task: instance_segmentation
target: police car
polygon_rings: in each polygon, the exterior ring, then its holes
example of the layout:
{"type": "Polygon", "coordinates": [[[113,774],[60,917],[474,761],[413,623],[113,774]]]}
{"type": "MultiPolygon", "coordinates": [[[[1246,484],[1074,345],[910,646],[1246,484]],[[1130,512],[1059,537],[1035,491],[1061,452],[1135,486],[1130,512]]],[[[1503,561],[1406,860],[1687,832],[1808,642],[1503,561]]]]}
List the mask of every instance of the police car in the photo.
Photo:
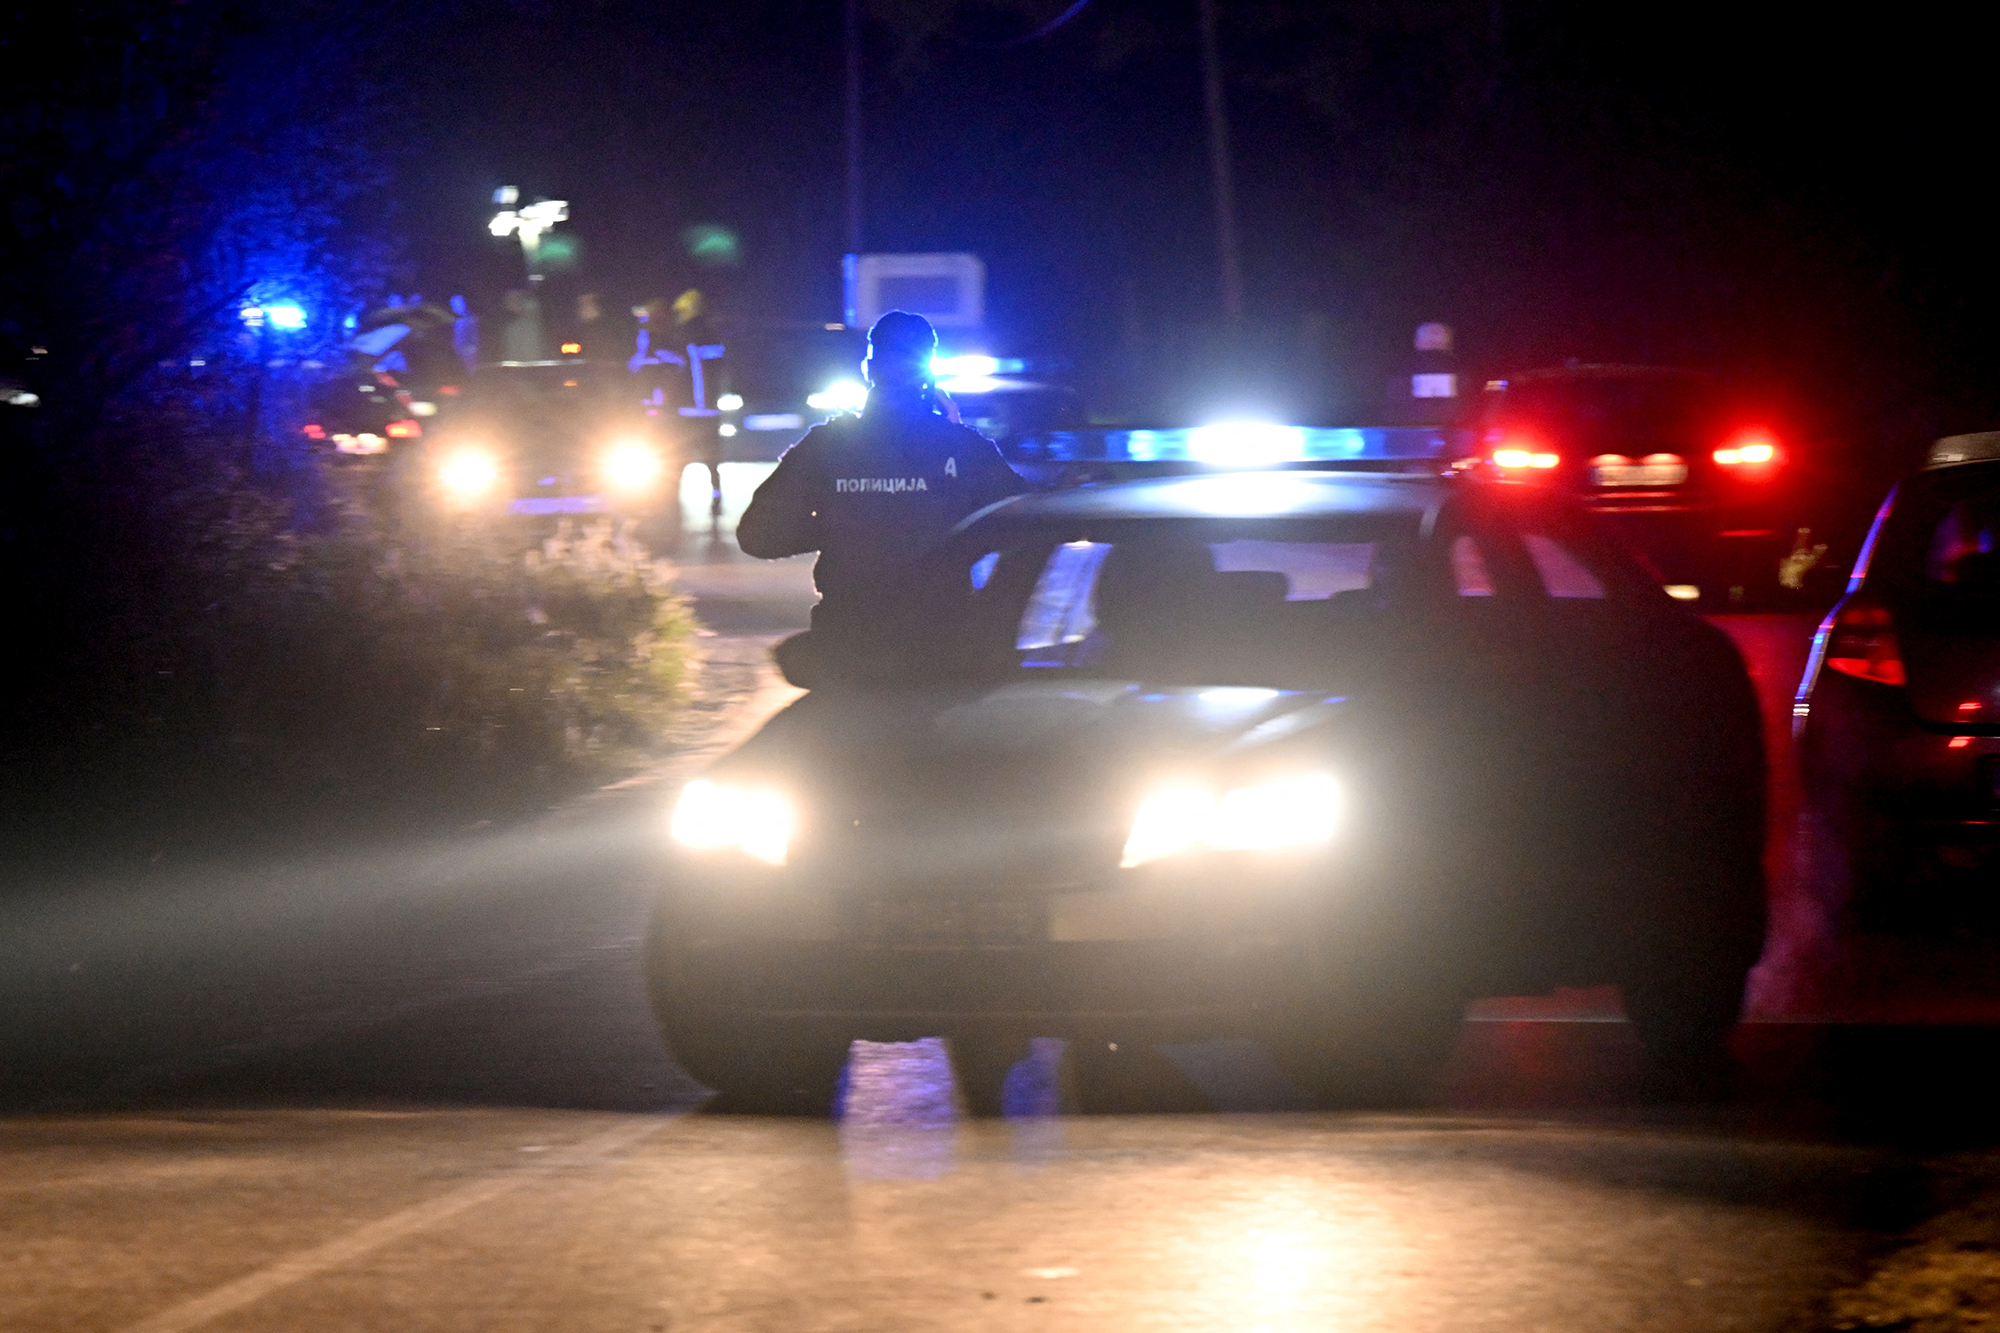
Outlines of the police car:
{"type": "Polygon", "coordinates": [[[1407,1097],[1433,1073],[1470,996],[1615,982],[1662,1072],[1678,1079],[1714,1069],[1762,936],[1763,777],[1756,704],[1741,662],[1723,635],[1675,603],[1570,500],[1542,489],[1414,472],[1293,469],[1163,474],[1022,496],[970,518],[938,557],[963,593],[936,638],[949,648],[933,677],[894,689],[809,692],[685,788],[671,814],[673,857],[649,943],[652,998],[666,1038],[689,1072],[744,1109],[825,1111],[849,1041],[950,1037],[975,1106],[998,1096],[993,1080],[1032,1035],[1070,1039],[1085,1095],[1114,1053],[1177,1040],[1243,1035],[1264,1041],[1306,1093],[1349,1104],[1407,1097]]]}
{"type": "Polygon", "coordinates": [[[1794,708],[1817,886],[1839,916],[1860,927],[1956,924],[1991,914],[1992,874],[2000,855],[2000,595],[2000,432],[1943,438],[1930,448],[1925,469],[1897,484],[1881,506],[1843,598],[1820,625],[1794,708]]]}

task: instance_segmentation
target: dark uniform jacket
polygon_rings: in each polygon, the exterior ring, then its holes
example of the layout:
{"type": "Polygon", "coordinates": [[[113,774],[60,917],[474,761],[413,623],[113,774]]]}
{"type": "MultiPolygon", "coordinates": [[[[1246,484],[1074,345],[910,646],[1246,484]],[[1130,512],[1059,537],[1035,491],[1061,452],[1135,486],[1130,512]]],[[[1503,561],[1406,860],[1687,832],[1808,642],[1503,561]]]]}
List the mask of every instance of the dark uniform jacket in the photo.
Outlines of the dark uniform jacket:
{"type": "Polygon", "coordinates": [[[937,574],[924,559],[963,517],[1027,488],[988,439],[917,404],[877,402],[862,416],[843,415],[817,426],[783,455],[775,471],[760,485],[737,527],[739,546],[749,555],[770,559],[819,550],[813,577],[822,599],[812,614],[815,635],[894,635],[918,623],[937,574]]]}

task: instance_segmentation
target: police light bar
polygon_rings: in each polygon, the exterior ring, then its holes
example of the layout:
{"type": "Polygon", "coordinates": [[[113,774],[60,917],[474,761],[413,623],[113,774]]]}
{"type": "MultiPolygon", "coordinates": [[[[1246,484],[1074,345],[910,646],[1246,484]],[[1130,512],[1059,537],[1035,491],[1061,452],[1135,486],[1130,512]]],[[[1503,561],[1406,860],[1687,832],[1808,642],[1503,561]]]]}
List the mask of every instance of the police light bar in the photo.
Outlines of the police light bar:
{"type": "Polygon", "coordinates": [[[1452,433],[1442,428],[1305,427],[1256,422],[1235,422],[1185,428],[1055,431],[1022,436],[1008,444],[1007,453],[1026,462],[1187,463],[1246,468],[1322,462],[1439,460],[1450,455],[1452,433]]]}

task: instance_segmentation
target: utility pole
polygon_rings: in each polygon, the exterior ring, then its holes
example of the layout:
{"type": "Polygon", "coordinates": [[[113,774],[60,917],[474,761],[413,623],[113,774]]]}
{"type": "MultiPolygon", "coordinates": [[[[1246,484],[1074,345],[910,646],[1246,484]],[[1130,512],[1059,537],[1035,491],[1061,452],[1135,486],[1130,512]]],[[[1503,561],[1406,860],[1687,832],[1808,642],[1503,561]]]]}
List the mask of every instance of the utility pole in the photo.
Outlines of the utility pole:
{"type": "Polygon", "coordinates": [[[861,42],[860,0],[845,0],[846,169],[846,249],[848,254],[860,254],[862,247],[862,188],[861,155],[862,151],[861,42]]]}
{"type": "Polygon", "coordinates": [[[1223,318],[1232,331],[1240,326],[1243,313],[1242,287],[1237,237],[1228,120],[1217,40],[1216,0],[1199,0],[1199,24],[1210,165],[1217,236],[1221,301],[1223,318]]]}

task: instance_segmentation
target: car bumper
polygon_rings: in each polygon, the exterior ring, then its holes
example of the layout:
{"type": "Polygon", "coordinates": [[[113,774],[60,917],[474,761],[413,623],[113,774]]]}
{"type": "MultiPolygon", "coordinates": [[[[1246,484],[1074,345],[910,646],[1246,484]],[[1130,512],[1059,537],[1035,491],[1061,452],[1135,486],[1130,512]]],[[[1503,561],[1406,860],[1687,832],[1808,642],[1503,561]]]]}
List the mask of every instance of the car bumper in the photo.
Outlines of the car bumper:
{"type": "Polygon", "coordinates": [[[1290,1011],[1338,977],[1350,981],[1383,959],[1411,957],[1408,951],[1361,945],[1395,924],[1356,899],[1358,888],[1319,868],[1298,866],[1273,874],[1227,873],[1222,865],[1187,871],[1146,868],[1049,891],[883,893],[735,864],[722,873],[698,863],[677,873],[662,907],[676,1003],[756,1021],[837,1021],[846,1029],[884,1041],[951,1031],[1030,1026],[1041,1035],[1110,1035],[1142,1022],[1150,1031],[1196,1035],[1242,1029],[1290,1011]]]}
{"type": "Polygon", "coordinates": [[[1774,500],[1718,502],[1669,494],[1652,496],[1614,494],[1591,496],[1585,504],[1599,519],[1648,556],[1668,584],[1760,587],[1778,579],[1778,562],[1791,550],[1796,532],[1780,518],[1781,506],[1774,500]]]}
{"type": "Polygon", "coordinates": [[[1798,748],[1807,793],[1832,835],[1848,842],[1859,861],[1902,880],[1938,869],[2000,866],[2000,735],[1977,735],[1919,721],[1911,712],[1901,690],[1828,672],[1818,679],[1798,748]]]}

